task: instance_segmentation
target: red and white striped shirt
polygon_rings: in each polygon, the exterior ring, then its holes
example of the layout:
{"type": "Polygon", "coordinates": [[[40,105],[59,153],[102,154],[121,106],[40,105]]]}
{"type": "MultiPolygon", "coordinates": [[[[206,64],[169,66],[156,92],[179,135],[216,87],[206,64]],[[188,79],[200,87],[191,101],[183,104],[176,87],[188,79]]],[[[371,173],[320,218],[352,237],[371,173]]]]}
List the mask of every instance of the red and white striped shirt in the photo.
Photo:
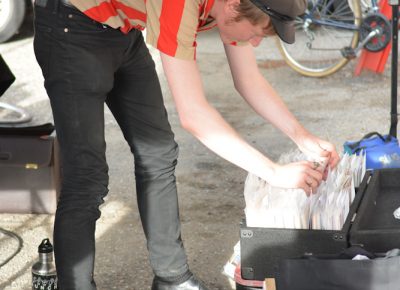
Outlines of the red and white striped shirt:
{"type": "Polygon", "coordinates": [[[146,42],[166,54],[175,57],[182,59],[194,59],[196,52],[196,38],[199,31],[207,30],[216,26],[216,22],[209,15],[211,9],[215,0],[70,0],[73,5],[88,16],[94,20],[120,30],[124,33],[128,33],[131,29],[137,29],[142,30],[146,28],[146,42]]]}

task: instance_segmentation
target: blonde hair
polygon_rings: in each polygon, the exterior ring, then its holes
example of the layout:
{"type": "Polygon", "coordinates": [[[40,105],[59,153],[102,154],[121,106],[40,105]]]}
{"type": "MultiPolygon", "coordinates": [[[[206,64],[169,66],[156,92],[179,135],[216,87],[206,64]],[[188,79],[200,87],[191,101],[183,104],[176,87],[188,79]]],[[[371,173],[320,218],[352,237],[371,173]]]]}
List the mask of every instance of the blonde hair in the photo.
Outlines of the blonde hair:
{"type": "Polygon", "coordinates": [[[245,19],[249,21],[251,24],[256,25],[261,23],[267,20],[269,21],[268,30],[269,34],[274,34],[275,32],[271,22],[268,15],[267,15],[260,9],[256,6],[249,0],[240,0],[240,2],[236,7],[237,15],[234,19],[234,21],[238,22],[245,19]]]}

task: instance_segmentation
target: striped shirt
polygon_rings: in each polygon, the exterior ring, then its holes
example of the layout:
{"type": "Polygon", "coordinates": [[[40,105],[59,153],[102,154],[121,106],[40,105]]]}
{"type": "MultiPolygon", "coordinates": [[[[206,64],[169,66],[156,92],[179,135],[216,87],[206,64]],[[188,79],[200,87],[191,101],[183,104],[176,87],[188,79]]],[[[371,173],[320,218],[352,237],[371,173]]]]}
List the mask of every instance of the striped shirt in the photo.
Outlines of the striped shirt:
{"type": "Polygon", "coordinates": [[[94,20],[120,30],[124,33],[128,33],[131,29],[137,29],[142,30],[146,28],[146,42],[166,54],[175,57],[182,59],[195,59],[196,51],[196,36],[199,31],[207,30],[216,26],[215,20],[210,17],[209,14],[215,0],[69,0],[73,5],[88,16],[94,20]]]}

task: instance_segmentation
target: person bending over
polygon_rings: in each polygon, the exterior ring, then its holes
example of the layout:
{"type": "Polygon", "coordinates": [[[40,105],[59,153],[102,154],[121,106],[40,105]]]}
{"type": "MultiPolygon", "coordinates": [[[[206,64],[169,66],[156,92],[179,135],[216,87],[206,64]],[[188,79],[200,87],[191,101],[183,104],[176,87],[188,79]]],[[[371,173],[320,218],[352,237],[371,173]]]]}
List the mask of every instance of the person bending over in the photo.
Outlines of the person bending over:
{"type": "Polygon", "coordinates": [[[333,145],[316,137],[302,127],[258,69],[253,49],[266,36],[276,33],[283,40],[290,43],[294,41],[294,18],[305,11],[307,0],[39,0],[35,0],[35,17],[34,51],[45,80],[44,84],[50,100],[63,163],[63,183],[55,217],[54,232],[55,258],[60,290],[94,290],[95,226],[100,214],[99,208],[108,191],[108,168],[105,156],[104,117],[104,103],[108,106],[117,121],[134,156],[134,162],[138,206],[149,252],[150,263],[155,275],[152,290],[183,290],[208,289],[189,269],[181,237],[175,174],[178,150],[168,119],[155,66],[146,44],[152,45],[160,51],[163,68],[172,93],[182,126],[215,153],[236,165],[264,179],[273,186],[288,188],[301,188],[308,193],[315,190],[323,178],[322,174],[308,161],[278,165],[245,141],[239,135],[206,100],[200,74],[196,62],[196,36],[198,32],[217,27],[226,52],[234,82],[234,87],[257,113],[285,133],[304,152],[317,158],[326,158],[332,168],[338,163],[338,155],[333,145]],[[141,33],[146,28],[146,42],[141,33]]]}

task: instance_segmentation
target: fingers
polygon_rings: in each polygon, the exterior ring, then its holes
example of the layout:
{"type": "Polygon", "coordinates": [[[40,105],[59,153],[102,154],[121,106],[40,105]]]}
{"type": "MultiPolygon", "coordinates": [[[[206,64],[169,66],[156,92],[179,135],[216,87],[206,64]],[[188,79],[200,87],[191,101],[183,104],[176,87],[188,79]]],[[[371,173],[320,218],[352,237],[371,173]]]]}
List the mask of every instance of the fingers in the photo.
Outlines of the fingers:
{"type": "Polygon", "coordinates": [[[334,169],[339,162],[340,160],[340,158],[336,151],[332,152],[331,151],[328,159],[324,160],[325,164],[322,171],[321,172],[323,175],[323,180],[326,180],[328,175],[329,169],[334,169]]]}
{"type": "Polygon", "coordinates": [[[313,161],[314,162],[309,162],[309,169],[308,169],[305,171],[307,175],[314,179],[318,182],[318,186],[320,182],[321,182],[324,169],[320,163],[313,161]]]}
{"type": "Polygon", "coordinates": [[[305,186],[303,187],[301,187],[304,191],[307,197],[309,197],[313,192],[311,187],[305,186]]]}
{"type": "Polygon", "coordinates": [[[287,164],[282,166],[276,166],[274,172],[273,176],[268,182],[273,186],[285,188],[296,188],[303,189],[307,195],[314,193],[316,193],[319,186],[322,180],[323,175],[322,170],[322,166],[320,162],[301,161],[287,164]]]}
{"type": "Polygon", "coordinates": [[[318,162],[314,161],[315,162],[307,162],[307,167],[304,173],[304,181],[302,185],[303,190],[306,192],[307,196],[316,192],[323,178],[323,173],[324,169],[322,165],[318,162]]]}
{"type": "Polygon", "coordinates": [[[324,163],[326,162],[322,162],[312,161],[312,169],[316,170],[317,171],[322,173],[324,171],[325,167],[324,163]]]}
{"type": "Polygon", "coordinates": [[[307,195],[309,195],[315,193],[316,193],[317,189],[318,188],[320,183],[319,181],[315,179],[310,176],[306,176],[308,177],[305,177],[305,186],[306,184],[305,190],[307,195]]]}
{"type": "Polygon", "coordinates": [[[320,152],[318,152],[320,158],[324,158],[329,159],[330,157],[331,150],[324,148],[320,146],[320,147],[322,150],[322,151],[320,150],[320,152]]]}
{"type": "Polygon", "coordinates": [[[340,158],[333,144],[325,142],[323,143],[325,144],[320,144],[320,146],[323,150],[323,151],[320,156],[322,157],[326,157],[329,163],[329,167],[332,169],[336,167],[336,166],[340,160],[340,158]]]}
{"type": "Polygon", "coordinates": [[[335,168],[338,163],[339,163],[340,159],[340,158],[337,152],[335,150],[333,153],[332,151],[329,161],[329,166],[331,169],[335,168]]]}

